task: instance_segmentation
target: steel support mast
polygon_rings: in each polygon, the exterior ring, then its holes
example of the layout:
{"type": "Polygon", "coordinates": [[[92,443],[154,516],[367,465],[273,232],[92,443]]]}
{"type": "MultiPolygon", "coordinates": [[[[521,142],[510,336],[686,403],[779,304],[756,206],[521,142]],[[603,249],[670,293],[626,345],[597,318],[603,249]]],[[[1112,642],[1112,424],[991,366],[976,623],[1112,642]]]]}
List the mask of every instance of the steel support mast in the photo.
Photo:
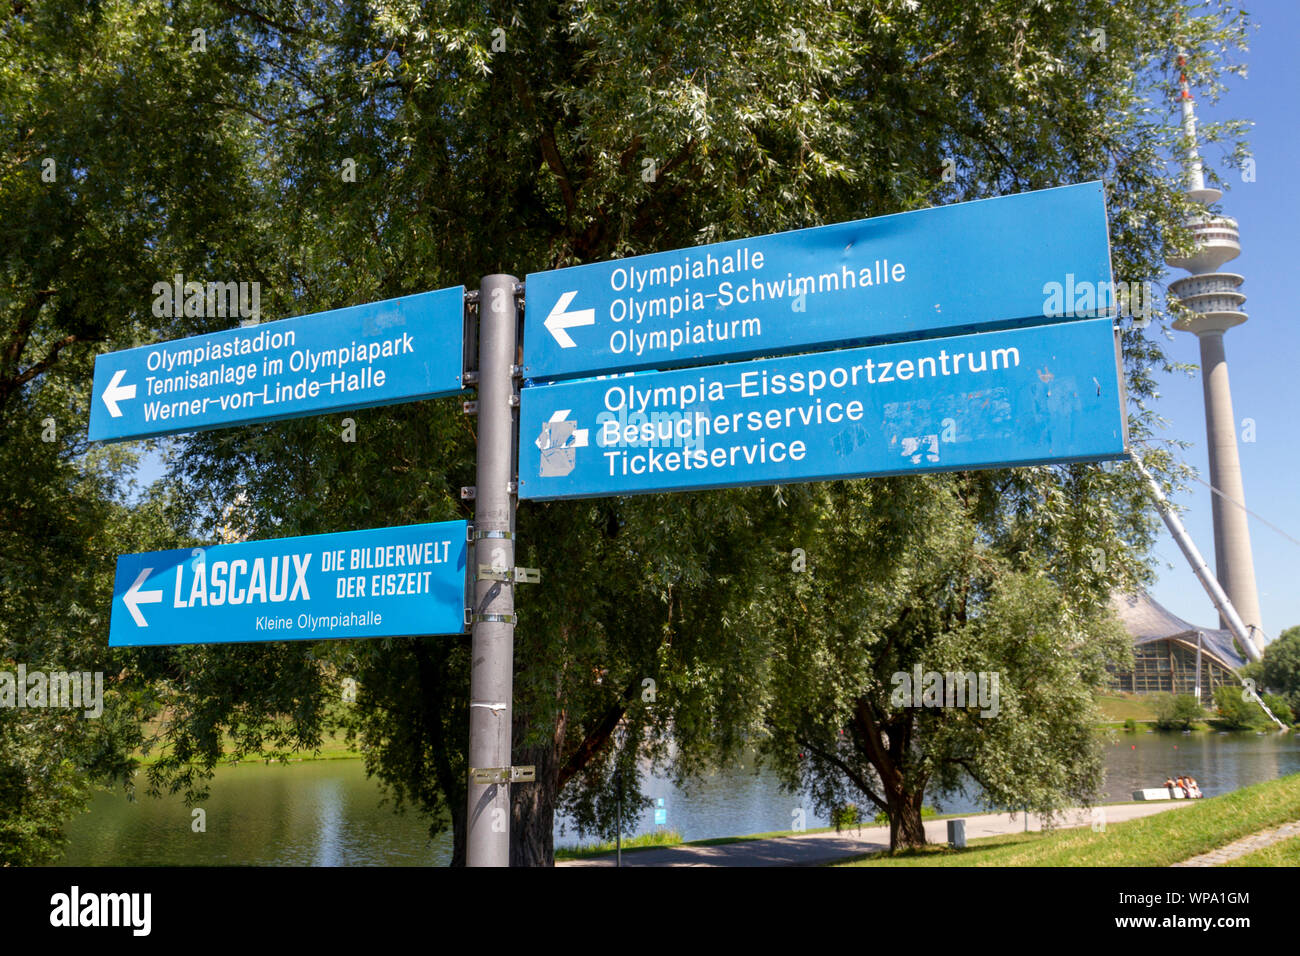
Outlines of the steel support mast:
{"type": "Polygon", "coordinates": [[[470,561],[474,579],[470,697],[470,722],[467,833],[468,866],[509,866],[512,691],[514,615],[515,446],[517,405],[512,370],[517,361],[518,313],[516,298],[517,281],[513,276],[497,274],[482,278],[479,297],[478,446],[475,497],[474,549],[470,561]],[[486,578],[478,569],[486,565],[506,580],[486,578]]]}

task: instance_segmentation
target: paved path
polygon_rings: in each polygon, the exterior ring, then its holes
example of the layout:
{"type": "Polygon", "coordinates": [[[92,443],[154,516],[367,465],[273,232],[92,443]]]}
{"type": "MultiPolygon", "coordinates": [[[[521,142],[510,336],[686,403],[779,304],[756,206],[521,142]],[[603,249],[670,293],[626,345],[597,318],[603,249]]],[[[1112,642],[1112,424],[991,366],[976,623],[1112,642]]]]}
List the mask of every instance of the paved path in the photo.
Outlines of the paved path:
{"type": "Polygon", "coordinates": [[[1220,865],[1272,844],[1291,837],[1300,836],[1300,821],[1294,821],[1275,828],[1259,832],[1208,852],[1172,865],[1176,867],[1207,867],[1220,865]]]}
{"type": "MultiPolygon", "coordinates": [[[[832,862],[853,856],[888,849],[889,827],[872,826],[835,832],[809,833],[797,836],[754,840],[711,846],[684,845],[638,850],[623,854],[623,866],[809,866],[832,862]]],[[[965,817],[967,839],[1021,832],[1025,829],[1024,814],[983,814],[965,817]]],[[[1105,816],[1098,818],[1108,825],[1190,805],[1192,801],[1158,801],[1102,807],[1105,816]]],[[[1094,810],[1075,809],[1066,812],[1058,827],[1091,826],[1094,821],[1094,810]]],[[[930,820],[925,823],[927,839],[933,843],[947,842],[946,820],[930,820]]],[[[556,866],[614,866],[616,858],[612,855],[557,862],[556,866]]],[[[1029,828],[1037,831],[1042,823],[1038,814],[1029,814],[1029,828]]]]}

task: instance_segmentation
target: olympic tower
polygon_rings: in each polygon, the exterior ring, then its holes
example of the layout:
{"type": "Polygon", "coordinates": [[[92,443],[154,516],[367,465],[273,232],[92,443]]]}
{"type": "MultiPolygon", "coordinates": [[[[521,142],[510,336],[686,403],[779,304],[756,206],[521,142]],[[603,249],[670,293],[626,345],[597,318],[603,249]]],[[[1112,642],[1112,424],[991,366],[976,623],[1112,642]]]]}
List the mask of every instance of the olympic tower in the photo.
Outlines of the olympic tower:
{"type": "MultiPolygon", "coordinates": [[[[1224,343],[1224,332],[1248,320],[1241,308],[1247,297],[1238,290],[1244,280],[1241,275],[1219,271],[1220,267],[1240,254],[1238,223],[1231,218],[1206,215],[1187,223],[1196,240],[1195,251],[1188,258],[1168,258],[1166,264],[1192,273],[1171,283],[1170,292],[1196,314],[1175,321],[1175,329],[1194,333],[1199,339],[1209,458],[1210,482],[1219,493],[1211,493],[1214,534],[1216,577],[1256,642],[1262,643],[1262,626],[1249,532],[1224,343]]],[[[1222,191],[1206,187],[1202,163],[1198,151],[1194,105],[1185,72],[1180,75],[1182,122],[1187,147],[1186,166],[1186,194],[1195,201],[1207,205],[1219,201],[1222,191]]],[[[1178,58],[1180,69],[1186,65],[1182,57],[1178,58]]]]}

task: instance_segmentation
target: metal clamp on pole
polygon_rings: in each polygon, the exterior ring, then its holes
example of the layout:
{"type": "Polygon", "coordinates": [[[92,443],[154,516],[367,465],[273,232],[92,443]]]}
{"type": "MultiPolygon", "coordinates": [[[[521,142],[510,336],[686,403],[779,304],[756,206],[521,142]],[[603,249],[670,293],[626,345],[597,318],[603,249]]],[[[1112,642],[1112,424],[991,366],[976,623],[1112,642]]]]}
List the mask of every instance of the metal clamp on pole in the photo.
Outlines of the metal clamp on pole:
{"type": "Polygon", "coordinates": [[[504,623],[512,625],[517,624],[518,616],[516,613],[504,614],[482,613],[472,614],[471,623],[504,623]]]}
{"type": "Polygon", "coordinates": [[[469,779],[472,784],[487,785],[513,783],[530,783],[536,781],[536,772],[535,765],[483,768],[469,768],[469,779]]]}
{"type": "Polygon", "coordinates": [[[478,565],[478,580],[486,580],[530,584],[540,583],[540,569],[532,568],[516,567],[512,569],[496,569],[489,565],[478,565]]]}

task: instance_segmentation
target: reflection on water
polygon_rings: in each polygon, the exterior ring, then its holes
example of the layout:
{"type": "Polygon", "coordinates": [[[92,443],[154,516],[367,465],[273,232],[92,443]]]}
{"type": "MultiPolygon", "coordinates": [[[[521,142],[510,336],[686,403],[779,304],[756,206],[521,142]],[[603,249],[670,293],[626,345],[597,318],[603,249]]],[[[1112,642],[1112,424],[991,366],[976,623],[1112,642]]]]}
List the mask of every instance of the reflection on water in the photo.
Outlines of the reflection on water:
{"type": "Polygon", "coordinates": [[[157,799],[142,796],[130,803],[119,793],[100,793],[93,800],[88,811],[68,827],[69,844],[65,865],[414,865],[444,865],[451,856],[450,831],[431,843],[424,819],[414,812],[394,814],[390,806],[382,806],[378,784],[366,778],[361,760],[323,760],[277,765],[245,764],[217,768],[210,798],[201,805],[206,814],[206,832],[193,832],[191,814],[179,796],[157,799]]]}
{"type": "MultiPolygon", "coordinates": [[[[127,800],[118,793],[96,795],[89,811],[68,827],[70,842],[65,865],[444,865],[451,855],[450,831],[430,841],[424,819],[414,812],[394,814],[359,760],[328,760],[275,765],[247,764],[220,768],[206,803],[206,832],[193,832],[191,813],[179,798],[127,800]]],[[[1160,785],[1168,774],[1192,773],[1207,797],[1300,770],[1300,742],[1295,735],[1120,734],[1108,739],[1106,800],[1128,800],[1133,789],[1160,785]]],[[[661,800],[665,823],[689,840],[792,829],[801,810],[807,828],[828,825],[807,800],[783,792],[772,774],[745,765],[678,788],[658,777],[647,781],[645,794],[661,800]]],[[[969,797],[961,796],[941,804],[944,812],[967,812],[977,808],[969,797]]],[[[578,842],[576,834],[561,819],[556,826],[557,844],[578,842]]],[[[655,808],[641,813],[637,833],[655,830],[655,808]]]]}

